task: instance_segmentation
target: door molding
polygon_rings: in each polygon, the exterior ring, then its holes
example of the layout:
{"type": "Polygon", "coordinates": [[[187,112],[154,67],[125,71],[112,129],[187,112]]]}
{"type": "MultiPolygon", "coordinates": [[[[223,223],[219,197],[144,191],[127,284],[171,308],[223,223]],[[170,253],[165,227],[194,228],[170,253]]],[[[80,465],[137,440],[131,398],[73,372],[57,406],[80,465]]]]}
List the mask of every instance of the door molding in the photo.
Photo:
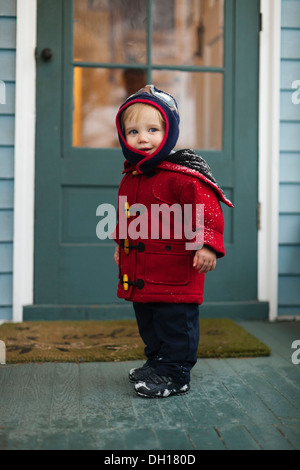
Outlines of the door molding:
{"type": "Polygon", "coordinates": [[[14,181],[14,227],[13,250],[13,322],[19,322],[23,320],[23,306],[33,302],[34,260],[34,189],[35,167],[35,135],[36,113],[36,68],[35,57],[37,13],[37,0],[17,0],[16,76],[15,132],[14,181]]]}
{"type": "Polygon", "coordinates": [[[260,46],[259,121],[259,192],[260,214],[260,228],[258,232],[258,300],[269,302],[269,321],[277,320],[278,310],[278,240],[279,202],[279,137],[280,115],[280,69],[281,15],[281,0],[261,0],[262,28],[260,35],[260,46]]]}

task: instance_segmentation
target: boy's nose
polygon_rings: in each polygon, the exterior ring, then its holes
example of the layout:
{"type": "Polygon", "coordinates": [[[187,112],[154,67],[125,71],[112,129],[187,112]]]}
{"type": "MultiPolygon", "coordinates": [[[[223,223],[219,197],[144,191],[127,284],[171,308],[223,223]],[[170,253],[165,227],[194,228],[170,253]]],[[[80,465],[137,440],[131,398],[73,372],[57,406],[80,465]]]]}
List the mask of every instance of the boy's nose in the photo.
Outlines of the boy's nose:
{"type": "Polygon", "coordinates": [[[140,133],[139,136],[139,142],[147,142],[148,140],[147,134],[145,133],[140,133]]]}

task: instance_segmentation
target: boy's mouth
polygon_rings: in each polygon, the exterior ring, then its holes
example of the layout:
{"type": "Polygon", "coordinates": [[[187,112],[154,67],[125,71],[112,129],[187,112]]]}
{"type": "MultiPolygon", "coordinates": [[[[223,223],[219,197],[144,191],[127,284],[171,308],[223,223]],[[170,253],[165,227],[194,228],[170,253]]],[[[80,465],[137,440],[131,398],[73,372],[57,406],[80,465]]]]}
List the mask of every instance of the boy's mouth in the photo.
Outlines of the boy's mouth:
{"type": "Polygon", "coordinates": [[[150,148],[149,147],[145,148],[140,148],[139,150],[143,151],[144,152],[149,153],[154,150],[152,149],[154,148],[150,148]]]}

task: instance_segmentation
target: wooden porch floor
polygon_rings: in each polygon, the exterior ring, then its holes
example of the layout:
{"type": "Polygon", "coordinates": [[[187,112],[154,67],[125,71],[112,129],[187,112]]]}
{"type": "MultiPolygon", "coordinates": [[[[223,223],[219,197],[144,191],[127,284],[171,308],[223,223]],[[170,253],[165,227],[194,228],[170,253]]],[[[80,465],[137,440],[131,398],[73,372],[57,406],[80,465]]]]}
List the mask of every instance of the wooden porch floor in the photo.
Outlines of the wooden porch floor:
{"type": "Polygon", "coordinates": [[[272,348],[272,356],[266,358],[215,360],[199,360],[192,373],[191,392],[186,396],[163,399],[144,399],[137,396],[127,378],[128,370],[141,362],[107,363],[57,364],[53,363],[0,366],[0,449],[65,449],[154,450],[244,449],[300,449],[300,365],[294,365],[291,360],[292,350],[291,345],[294,340],[300,339],[300,322],[274,323],[247,321],[240,324],[272,348]]]}

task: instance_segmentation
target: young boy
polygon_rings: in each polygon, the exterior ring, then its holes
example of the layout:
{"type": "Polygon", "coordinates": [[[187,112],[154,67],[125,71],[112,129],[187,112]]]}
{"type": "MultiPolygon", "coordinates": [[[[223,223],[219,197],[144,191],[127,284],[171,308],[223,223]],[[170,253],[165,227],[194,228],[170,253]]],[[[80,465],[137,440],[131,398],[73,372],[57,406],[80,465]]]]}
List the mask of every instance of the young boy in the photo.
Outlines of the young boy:
{"type": "Polygon", "coordinates": [[[191,150],[173,151],[179,135],[179,115],[175,98],[152,85],[148,85],[134,95],[130,96],[120,108],[116,118],[119,139],[125,159],[124,175],[119,190],[119,201],[124,201],[124,207],[118,207],[120,216],[115,235],[117,243],[114,258],[119,268],[118,297],[132,301],[140,334],[145,344],[146,363],[142,367],[130,370],[129,380],[134,382],[137,394],[144,397],[164,397],[188,393],[190,386],[190,371],[196,362],[199,337],[199,318],[198,305],[202,304],[205,274],[215,268],[217,259],[225,255],[223,240],[224,222],[219,200],[232,207],[214,179],[206,162],[191,150]],[[183,229],[187,222],[183,209],[188,205],[192,208],[192,233],[197,234],[204,226],[203,243],[191,250],[186,248],[191,237],[183,229]],[[199,219],[197,207],[204,207],[204,221],[199,219]]]}

